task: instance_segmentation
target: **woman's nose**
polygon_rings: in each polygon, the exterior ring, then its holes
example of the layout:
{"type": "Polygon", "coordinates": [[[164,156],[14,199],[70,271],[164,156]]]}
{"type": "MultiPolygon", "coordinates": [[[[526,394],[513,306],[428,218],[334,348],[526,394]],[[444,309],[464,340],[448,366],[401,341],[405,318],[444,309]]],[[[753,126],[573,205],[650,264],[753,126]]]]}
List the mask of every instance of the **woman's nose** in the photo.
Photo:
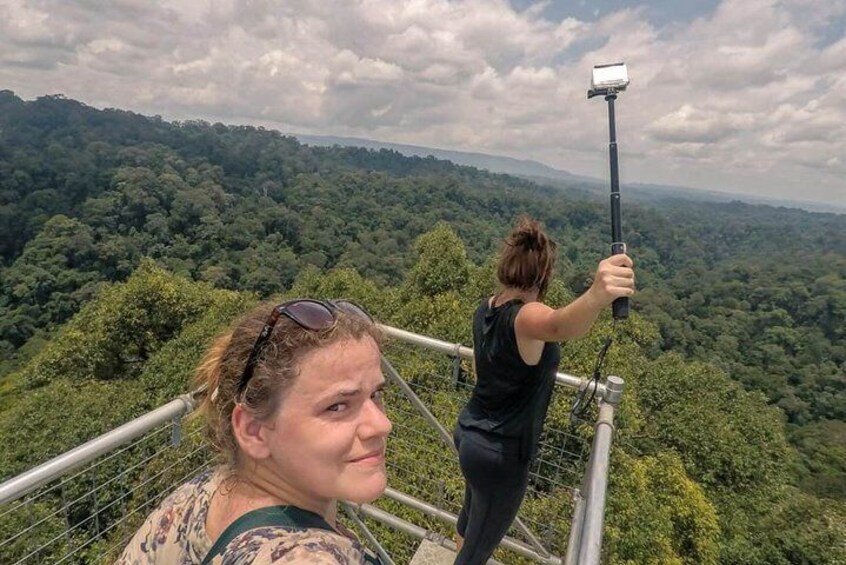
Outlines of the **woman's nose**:
{"type": "Polygon", "coordinates": [[[363,421],[361,427],[361,432],[363,437],[384,436],[389,434],[392,429],[392,423],[387,417],[382,406],[375,401],[369,400],[366,404],[363,417],[363,421]]]}

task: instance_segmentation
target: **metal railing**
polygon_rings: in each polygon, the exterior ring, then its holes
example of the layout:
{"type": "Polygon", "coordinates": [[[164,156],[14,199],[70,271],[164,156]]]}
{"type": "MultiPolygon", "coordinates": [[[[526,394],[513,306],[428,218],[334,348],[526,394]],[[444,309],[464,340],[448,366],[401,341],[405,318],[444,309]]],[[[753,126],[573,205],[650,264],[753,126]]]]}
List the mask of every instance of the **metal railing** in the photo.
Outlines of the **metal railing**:
{"type": "Polygon", "coordinates": [[[208,452],[199,427],[186,424],[182,417],[192,409],[192,403],[177,400],[139,418],[0,485],[0,563],[95,563],[112,561],[144,519],[173,487],[187,480],[209,466],[208,452]]]}
{"type": "MultiPolygon", "coordinates": [[[[200,432],[199,423],[184,421],[195,405],[190,393],[1,484],[0,485],[0,563],[95,563],[112,561],[147,515],[174,487],[214,464],[200,432]]],[[[461,360],[472,359],[472,349],[383,325],[384,332],[394,339],[386,346],[382,364],[389,382],[385,402],[394,427],[387,454],[390,489],[374,504],[343,505],[351,525],[389,562],[408,563],[419,539],[425,538],[452,550],[455,525],[463,497],[463,483],[450,431],[472,388],[461,360]]],[[[590,426],[568,421],[570,399],[588,382],[560,372],[556,379],[558,386],[537,457],[531,469],[529,489],[517,520],[494,557],[504,562],[530,562],[593,565],[599,563],[614,411],[622,392],[622,380],[612,376],[597,388],[598,410],[591,448],[589,444],[590,426]]]]}

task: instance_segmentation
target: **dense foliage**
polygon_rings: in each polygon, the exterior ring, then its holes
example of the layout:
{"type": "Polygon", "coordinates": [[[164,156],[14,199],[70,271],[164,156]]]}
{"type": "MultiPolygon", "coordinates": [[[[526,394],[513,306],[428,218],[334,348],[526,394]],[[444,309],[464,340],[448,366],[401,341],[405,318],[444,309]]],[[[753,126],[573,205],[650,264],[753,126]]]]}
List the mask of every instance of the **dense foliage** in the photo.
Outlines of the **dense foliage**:
{"type": "MultiPolygon", "coordinates": [[[[550,297],[562,303],[584,289],[596,262],[607,247],[607,206],[579,188],[547,187],[446,162],[350,148],[311,148],[271,130],[194,122],[175,124],[116,110],[99,111],[57,96],[26,102],[3,90],[0,97],[0,477],[7,477],[184,392],[191,369],[213,333],[258,298],[283,293],[356,297],[391,324],[453,341],[469,342],[469,318],[476,300],[493,290],[491,256],[518,212],[541,218],[560,245],[559,274],[550,297]],[[71,428],[59,426],[59,419],[79,422],[71,428]]],[[[626,207],[624,232],[638,267],[637,315],[622,330],[609,360],[614,371],[626,377],[628,387],[614,459],[607,538],[610,563],[827,563],[838,538],[846,481],[843,421],[846,417],[846,217],[759,206],[657,201],[626,207]]],[[[588,375],[602,332],[610,329],[604,322],[591,338],[566,346],[568,371],[588,375]]],[[[565,516],[552,494],[529,505],[538,517],[565,516]]],[[[565,404],[551,412],[553,422],[566,422],[565,404]]],[[[449,417],[446,396],[432,398],[449,417]]],[[[425,368],[406,360],[411,376],[425,368]]]]}
{"type": "MultiPolygon", "coordinates": [[[[608,371],[627,375],[628,392],[619,417],[609,496],[606,555],[608,563],[836,563],[845,556],[835,541],[844,535],[845,507],[802,494],[789,486],[789,464],[792,454],[777,409],[768,408],[762,395],[745,391],[715,367],[667,353],[651,360],[649,350],[657,329],[637,314],[616,333],[616,344],[608,358],[608,371]]],[[[211,338],[256,300],[255,296],[219,290],[166,273],[147,261],[124,283],[107,285],[17,375],[19,401],[0,414],[0,477],[7,477],[167,401],[188,388],[192,371],[211,338]]],[[[346,296],[368,305],[376,316],[391,324],[467,343],[470,336],[469,312],[490,289],[489,267],[469,263],[460,240],[443,224],[419,240],[421,257],[398,287],[382,287],[345,268],[324,273],[308,268],[298,277],[288,295],[346,296]],[[422,277],[440,288],[434,293],[418,285],[422,277]]],[[[391,476],[394,488],[425,498],[432,476],[442,479],[444,501],[460,501],[461,483],[455,463],[434,439],[419,442],[428,426],[399,409],[399,397],[390,397],[389,414],[396,425],[390,457],[399,470],[391,476]]],[[[122,471],[122,480],[98,492],[101,497],[122,495],[129,509],[144,504],[151,474],[163,492],[183,478],[182,469],[199,439],[194,437],[178,452],[132,465],[123,456],[99,468],[101,478],[122,471]]],[[[528,500],[523,515],[534,524],[544,524],[555,549],[562,551],[569,527],[570,497],[553,466],[539,469],[542,483],[528,500]]],[[[409,382],[420,385],[433,412],[448,425],[460,404],[447,379],[432,379],[432,374],[449,370],[430,358],[390,345],[388,355],[409,382]]],[[[565,346],[566,361],[583,373],[592,364],[597,345],[612,326],[604,318],[587,339],[565,346]]],[[[98,507],[83,495],[92,485],[85,477],[64,487],[77,500],[71,522],[82,521],[98,507]]],[[[137,527],[144,513],[137,513],[82,556],[81,562],[99,555],[137,527]]],[[[568,426],[569,397],[556,395],[548,423],[550,433],[568,426]]],[[[380,538],[401,560],[411,546],[402,534],[377,527],[380,538]]],[[[426,522],[405,508],[383,500],[384,507],[415,523],[426,522]]],[[[554,303],[563,303],[572,295],[556,280],[549,296],[554,303]]],[[[18,518],[14,512],[0,522],[0,532],[15,531],[18,518]]],[[[92,532],[90,521],[67,542],[73,546],[92,532]]],[[[448,528],[432,520],[426,525],[449,536],[448,528]]],[[[112,517],[100,516],[101,524],[123,519],[117,509],[112,517]]],[[[542,457],[560,462],[558,453],[546,453],[542,457]]],[[[503,554],[501,558],[514,563],[516,556],[503,554]]],[[[589,424],[577,432],[590,435],[589,424]]],[[[145,451],[132,458],[150,457],[145,451]]]]}

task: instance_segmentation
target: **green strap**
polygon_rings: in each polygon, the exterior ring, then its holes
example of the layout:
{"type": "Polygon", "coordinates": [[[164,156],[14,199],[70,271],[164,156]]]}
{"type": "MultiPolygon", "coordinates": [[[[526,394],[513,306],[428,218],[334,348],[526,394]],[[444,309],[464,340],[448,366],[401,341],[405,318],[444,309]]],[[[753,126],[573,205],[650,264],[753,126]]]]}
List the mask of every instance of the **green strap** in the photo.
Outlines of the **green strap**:
{"type": "Polygon", "coordinates": [[[287,505],[281,505],[257,509],[244,514],[227,527],[215,542],[203,560],[202,565],[208,565],[214,557],[223,553],[227,545],[234,539],[246,531],[261,527],[279,527],[303,529],[313,528],[336,532],[324,519],[315,513],[287,505]]]}
{"type": "Polygon", "coordinates": [[[374,556],[367,552],[364,552],[365,563],[368,565],[383,565],[382,561],[376,556],[374,556]]]}

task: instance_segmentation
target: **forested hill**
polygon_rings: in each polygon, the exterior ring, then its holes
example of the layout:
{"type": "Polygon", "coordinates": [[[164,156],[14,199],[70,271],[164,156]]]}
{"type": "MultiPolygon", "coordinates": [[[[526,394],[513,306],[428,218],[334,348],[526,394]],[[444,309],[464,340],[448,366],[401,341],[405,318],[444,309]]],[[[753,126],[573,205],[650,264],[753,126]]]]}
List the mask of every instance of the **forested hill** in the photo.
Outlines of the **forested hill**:
{"type": "MultiPolygon", "coordinates": [[[[542,219],[560,245],[559,274],[571,291],[580,293],[608,243],[608,204],[578,187],[550,187],[429,158],[405,157],[395,152],[339,147],[309,147],[271,130],[196,122],[171,123],[118,110],[97,110],[56,95],[25,102],[9,91],[0,91],[0,326],[1,378],[38,352],[47,339],[107,282],[126,280],[145,256],[174,274],[222,288],[252,291],[265,296],[287,290],[304,267],[351,267],[380,286],[400,283],[415,260],[414,240],[445,220],[466,245],[471,262],[487,262],[518,213],[526,213],[542,219]]],[[[760,390],[787,415],[794,441],[806,455],[796,469],[797,482],[810,492],[846,498],[846,452],[842,445],[846,415],[846,216],[764,206],[673,201],[634,205],[624,203],[624,236],[637,263],[640,292],[633,305],[661,331],[651,355],[670,351],[715,364],[750,389],[760,390]]]]}

